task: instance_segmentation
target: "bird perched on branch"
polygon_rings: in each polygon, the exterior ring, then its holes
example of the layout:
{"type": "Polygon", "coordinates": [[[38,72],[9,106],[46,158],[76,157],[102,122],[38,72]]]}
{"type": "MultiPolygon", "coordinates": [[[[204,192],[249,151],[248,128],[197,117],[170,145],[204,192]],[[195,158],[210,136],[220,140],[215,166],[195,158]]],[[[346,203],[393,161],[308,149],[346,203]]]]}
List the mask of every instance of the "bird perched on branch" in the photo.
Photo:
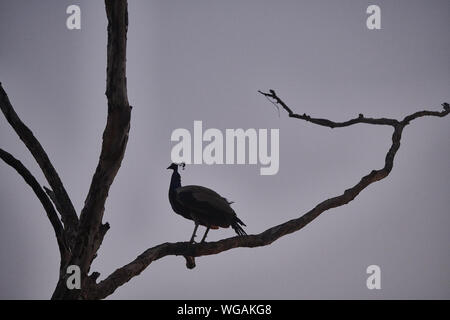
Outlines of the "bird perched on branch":
{"type": "Polygon", "coordinates": [[[215,229],[232,227],[238,235],[247,235],[241,226],[246,226],[238,217],[230,205],[232,203],[214,191],[205,187],[193,185],[185,186],[181,186],[181,178],[177,168],[181,165],[184,169],[185,163],[179,164],[173,163],[166,169],[172,169],[173,171],[169,188],[169,200],[173,211],[187,219],[194,221],[195,225],[193,233],[189,242],[193,243],[199,225],[205,226],[206,230],[201,242],[205,241],[207,234],[210,229],[215,229]]]}

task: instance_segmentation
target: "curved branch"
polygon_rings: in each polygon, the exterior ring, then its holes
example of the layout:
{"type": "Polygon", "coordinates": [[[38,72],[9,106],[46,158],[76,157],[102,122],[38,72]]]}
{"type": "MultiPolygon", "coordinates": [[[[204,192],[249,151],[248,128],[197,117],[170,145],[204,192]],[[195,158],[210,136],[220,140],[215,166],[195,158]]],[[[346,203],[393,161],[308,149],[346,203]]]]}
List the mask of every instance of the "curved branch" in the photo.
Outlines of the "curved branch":
{"type": "Polygon", "coordinates": [[[423,116],[430,116],[445,117],[450,111],[450,106],[447,102],[442,103],[444,111],[419,111],[407,116],[401,121],[390,118],[368,118],[361,114],[356,118],[351,119],[344,122],[337,122],[326,119],[314,118],[306,114],[300,115],[292,111],[292,110],[277,94],[272,88],[269,92],[265,92],[258,90],[259,93],[263,95],[276,105],[281,105],[284,110],[288,113],[289,117],[295,118],[307,121],[315,124],[332,128],[345,127],[360,123],[379,125],[388,125],[394,127],[400,124],[404,126],[409,124],[411,121],[423,116]]]}
{"type": "Polygon", "coordinates": [[[17,159],[9,153],[0,148],[0,157],[5,163],[9,165],[17,171],[22,177],[25,181],[32,189],[40,201],[46,212],[55,233],[61,257],[61,261],[62,265],[67,260],[68,254],[68,249],[66,243],[63,227],[53,206],[50,200],[45,193],[38,182],[35,178],[25,166],[17,159]]]}
{"type": "Polygon", "coordinates": [[[355,124],[362,123],[372,124],[377,125],[385,125],[394,126],[398,124],[398,120],[387,118],[367,118],[361,114],[357,117],[344,122],[337,122],[326,119],[317,118],[313,118],[306,114],[300,115],[292,111],[286,104],[276,93],[274,90],[269,90],[269,93],[258,91],[261,94],[268,98],[273,100],[275,104],[278,104],[282,106],[284,110],[286,110],[289,116],[290,117],[304,120],[315,124],[332,128],[345,127],[355,124]]]}
{"type": "MultiPolygon", "coordinates": [[[[188,257],[196,257],[215,254],[235,248],[242,247],[252,248],[268,245],[280,238],[303,228],[324,212],[330,209],[344,205],[356,198],[359,193],[371,184],[388,176],[393,167],[394,159],[400,145],[403,129],[410,122],[406,121],[400,122],[394,119],[369,119],[361,117],[359,121],[341,123],[341,126],[347,126],[351,124],[361,122],[375,124],[383,124],[392,125],[394,129],[392,137],[392,143],[386,155],[384,167],[378,170],[374,170],[365,176],[354,186],[346,190],[340,195],[323,201],[311,210],[300,217],[270,228],[260,234],[228,238],[216,242],[193,244],[188,242],[166,243],[148,249],[131,262],[115,271],[105,279],[92,287],[89,294],[90,299],[102,299],[113,293],[119,287],[138,275],[149,266],[152,262],[169,255],[174,255],[188,257]]],[[[450,111],[444,103],[444,112],[425,111],[413,114],[409,120],[424,116],[432,116],[445,117],[450,111]]],[[[334,122],[324,119],[314,119],[314,123],[327,126],[334,122]]],[[[295,114],[283,103],[289,114],[295,114]]],[[[271,97],[277,97],[273,90],[271,97]]]]}
{"type": "Polygon", "coordinates": [[[443,103],[442,105],[444,109],[445,110],[440,112],[438,111],[419,111],[405,117],[402,121],[403,124],[406,125],[410,123],[410,121],[414,120],[420,117],[429,116],[445,117],[450,111],[450,107],[448,103],[443,103]]]}
{"type": "Polygon", "coordinates": [[[59,205],[61,217],[68,234],[69,238],[73,238],[75,234],[78,223],[78,218],[72,203],[68,195],[58,174],[52,164],[47,154],[40,143],[33,134],[31,130],[23,123],[13,108],[5,91],[0,82],[0,108],[9,123],[31,153],[40,167],[55,195],[55,198],[59,205]]]}
{"type": "Polygon", "coordinates": [[[107,69],[106,94],[108,102],[108,110],[107,123],[103,135],[102,149],[97,167],[92,179],[90,187],[80,217],[80,227],[74,252],[73,263],[79,265],[84,275],[88,272],[90,264],[96,253],[107,229],[101,229],[104,207],[111,186],[120,167],[126,148],[130,126],[131,107],[128,103],[126,77],[126,49],[128,21],[127,0],[105,0],[105,5],[108,21],[107,69]]]}

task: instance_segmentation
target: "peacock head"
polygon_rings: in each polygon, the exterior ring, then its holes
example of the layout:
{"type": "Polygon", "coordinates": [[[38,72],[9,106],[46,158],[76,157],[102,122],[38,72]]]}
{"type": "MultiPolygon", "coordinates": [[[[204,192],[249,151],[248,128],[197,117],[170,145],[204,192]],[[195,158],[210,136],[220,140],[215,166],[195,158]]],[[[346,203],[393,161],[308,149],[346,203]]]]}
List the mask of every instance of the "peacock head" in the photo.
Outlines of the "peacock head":
{"type": "Polygon", "coordinates": [[[178,171],[178,167],[181,166],[183,170],[186,164],[183,162],[181,163],[170,163],[172,164],[168,167],[167,168],[167,169],[171,169],[175,171],[178,171]]]}

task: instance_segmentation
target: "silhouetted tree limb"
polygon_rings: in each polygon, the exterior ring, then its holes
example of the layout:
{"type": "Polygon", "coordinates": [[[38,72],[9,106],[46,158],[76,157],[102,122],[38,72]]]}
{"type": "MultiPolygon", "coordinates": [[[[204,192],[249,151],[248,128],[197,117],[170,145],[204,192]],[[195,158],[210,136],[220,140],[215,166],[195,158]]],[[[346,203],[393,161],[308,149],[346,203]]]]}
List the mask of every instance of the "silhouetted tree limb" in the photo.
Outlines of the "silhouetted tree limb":
{"type": "Polygon", "coordinates": [[[40,167],[45,177],[53,191],[57,202],[67,235],[69,241],[73,240],[76,233],[76,228],[78,224],[78,218],[76,212],[59,176],[49,159],[47,154],[40,143],[33,134],[31,130],[21,121],[11,104],[7,95],[0,82],[0,108],[8,122],[18,135],[33,156],[40,167]]]}
{"type": "MultiPolygon", "coordinates": [[[[106,233],[109,228],[109,224],[102,224],[105,203],[112,183],[120,167],[126,148],[130,126],[131,108],[127,96],[126,65],[126,48],[128,23],[127,0],[121,0],[115,1],[105,0],[105,6],[108,22],[107,69],[106,92],[108,103],[108,110],[107,123],[103,135],[102,149],[97,167],[91,182],[90,188],[80,215],[79,231],[77,235],[76,242],[70,263],[80,267],[83,278],[82,282],[84,286],[91,286],[93,277],[87,277],[92,262],[96,255],[106,233]]],[[[52,298],[57,299],[72,299],[81,297],[86,298],[86,292],[76,292],[76,290],[66,290],[65,279],[61,279],[59,284],[52,298]]]]}
{"type": "Polygon", "coordinates": [[[335,122],[327,119],[313,118],[305,114],[299,115],[293,112],[272,89],[267,93],[259,91],[267,98],[283,108],[289,116],[331,128],[344,127],[359,123],[393,126],[392,144],[386,154],[384,165],[381,169],[373,170],[362,178],[359,182],[336,197],[324,200],[308,212],[299,217],[270,228],[259,234],[229,238],[214,242],[194,244],[186,242],[164,243],[148,249],[128,264],[118,269],[97,284],[100,273],[94,271],[89,275],[91,265],[110,225],[103,222],[104,208],[110,187],[120,167],[126,148],[130,126],[131,107],[128,102],[126,79],[126,46],[128,22],[127,0],[104,0],[108,23],[107,71],[106,92],[108,103],[108,114],[99,161],[95,172],[79,219],[57,173],[41,145],[26,125],[21,121],[11,105],[0,83],[0,108],[8,121],[31,152],[44,174],[51,187],[43,189],[23,164],[8,153],[0,149],[0,158],[15,169],[32,188],[44,207],[55,232],[61,254],[61,260],[59,280],[52,296],[53,299],[103,299],[147,268],[152,262],[169,255],[185,256],[188,269],[195,267],[195,257],[217,254],[234,248],[243,247],[251,248],[269,245],[281,237],[300,230],[324,212],[330,209],[347,204],[369,185],[386,177],[392,170],[395,156],[399,148],[403,130],[411,121],[424,116],[445,117],[450,111],[449,104],[443,103],[444,111],[420,111],[410,115],[401,120],[382,118],[366,118],[361,114],[356,118],[343,122],[335,122]],[[69,290],[66,285],[67,275],[65,271],[69,264],[77,265],[81,268],[82,286],[80,290],[69,290]],[[61,216],[60,221],[51,200],[61,216]]]}
{"type": "Polygon", "coordinates": [[[37,197],[39,199],[47,214],[47,216],[54,230],[58,245],[60,253],[61,261],[63,263],[67,262],[68,254],[69,254],[63,227],[55,210],[51,202],[45,193],[36,179],[24,165],[17,159],[9,153],[0,148],[0,158],[7,164],[14,168],[17,172],[33,190],[37,197]]]}
{"type": "Polygon", "coordinates": [[[389,118],[366,118],[362,113],[356,118],[343,122],[337,122],[326,119],[314,118],[306,114],[301,115],[294,113],[282,99],[278,96],[274,90],[269,90],[269,92],[258,91],[259,93],[272,100],[275,105],[280,105],[288,113],[289,117],[295,118],[307,121],[315,124],[332,128],[346,127],[355,124],[362,123],[378,125],[387,125],[395,127],[399,124],[407,125],[410,121],[422,116],[434,116],[443,117],[448,114],[450,107],[448,103],[443,103],[442,105],[445,111],[420,111],[406,117],[401,121],[389,118]]]}
{"type": "Polygon", "coordinates": [[[357,184],[346,190],[340,195],[323,201],[311,210],[300,217],[270,228],[263,232],[255,235],[241,236],[229,238],[215,242],[192,244],[188,242],[166,243],[148,249],[131,262],[115,271],[91,290],[90,298],[101,299],[111,294],[119,287],[138,275],[153,262],[166,256],[173,255],[188,257],[196,257],[215,254],[235,248],[244,247],[251,248],[269,245],[281,237],[300,230],[324,212],[330,209],[344,205],[353,200],[363,190],[371,184],[388,176],[392,169],[395,156],[399,148],[403,130],[410,121],[419,117],[428,116],[445,117],[450,111],[447,103],[443,103],[444,111],[421,111],[406,117],[401,121],[384,118],[377,119],[367,118],[361,115],[356,119],[341,123],[337,123],[326,119],[315,119],[308,116],[297,116],[271,89],[270,93],[259,92],[268,97],[274,99],[288,112],[289,116],[305,120],[319,125],[331,127],[343,127],[358,123],[389,125],[393,127],[392,143],[386,155],[383,169],[373,170],[362,178],[357,184]]]}

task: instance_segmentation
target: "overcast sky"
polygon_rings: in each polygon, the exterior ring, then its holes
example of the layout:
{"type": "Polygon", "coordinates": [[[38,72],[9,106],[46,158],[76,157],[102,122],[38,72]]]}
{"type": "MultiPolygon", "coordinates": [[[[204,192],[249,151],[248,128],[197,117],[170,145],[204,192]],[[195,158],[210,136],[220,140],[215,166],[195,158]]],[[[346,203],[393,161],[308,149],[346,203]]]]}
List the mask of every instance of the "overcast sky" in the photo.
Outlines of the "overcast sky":
{"type": "MultiPolygon", "coordinates": [[[[362,113],[367,116],[401,118],[420,109],[441,110],[441,103],[450,100],[450,4],[449,0],[306,1],[222,0],[156,1],[130,0],[128,40],[128,98],[133,107],[130,137],[123,164],[110,191],[104,218],[111,226],[92,268],[103,278],[150,247],[165,242],[188,241],[194,225],[172,211],[167,196],[170,174],[171,133],[179,127],[193,131],[194,120],[202,120],[204,128],[231,129],[237,128],[280,129],[280,165],[278,175],[260,176],[259,165],[191,165],[181,172],[183,185],[194,184],[210,187],[231,200],[238,215],[247,225],[246,231],[251,234],[302,215],[324,199],[339,195],[371,170],[381,168],[391,141],[391,127],[360,125],[333,130],[290,118],[280,113],[256,90],[274,89],[297,113],[343,121],[362,113]],[[381,7],[381,30],[366,29],[366,9],[370,3],[381,7]]],[[[165,257],[111,295],[111,299],[251,299],[358,298],[369,299],[450,298],[449,117],[445,118],[421,118],[406,127],[392,173],[387,178],[368,187],[352,203],[326,212],[301,231],[282,238],[269,246],[255,249],[235,249],[217,255],[198,258],[195,270],[187,270],[182,257],[165,257]],[[381,267],[381,290],[366,289],[366,267],[375,264],[381,267]]],[[[81,209],[98,159],[107,110],[105,94],[106,48],[106,20],[103,1],[42,1],[4,0],[0,1],[0,79],[16,111],[41,142],[62,179],[78,213],[81,209]],[[81,6],[81,30],[66,29],[66,8],[73,3],[81,6]]],[[[0,162],[0,299],[48,299],[51,295],[58,279],[58,250],[51,226],[39,201],[15,170],[0,162]]],[[[29,153],[2,115],[0,119],[0,147],[17,156],[35,175],[42,185],[47,183],[29,153]]],[[[235,235],[232,229],[210,231],[209,242],[235,235]]]]}

